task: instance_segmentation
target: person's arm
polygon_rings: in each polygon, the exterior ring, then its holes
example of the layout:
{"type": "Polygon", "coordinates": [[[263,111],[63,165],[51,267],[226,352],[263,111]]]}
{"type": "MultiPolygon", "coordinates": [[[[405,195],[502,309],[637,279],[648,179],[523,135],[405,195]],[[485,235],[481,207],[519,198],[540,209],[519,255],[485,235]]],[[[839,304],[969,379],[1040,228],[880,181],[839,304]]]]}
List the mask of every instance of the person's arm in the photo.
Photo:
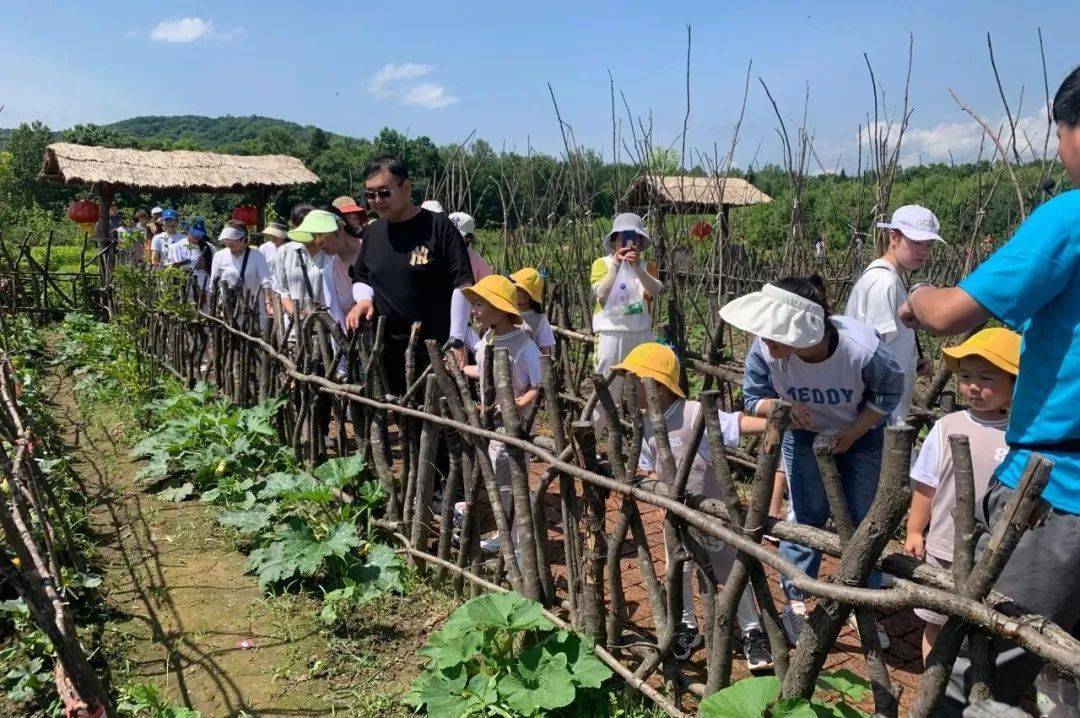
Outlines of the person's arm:
{"type": "Polygon", "coordinates": [[[614,283],[615,277],[617,273],[614,268],[609,268],[606,258],[602,257],[594,261],[591,268],[590,275],[590,284],[595,297],[602,303],[606,300],[614,283]]]}
{"type": "Polygon", "coordinates": [[[480,371],[478,365],[467,365],[462,368],[463,374],[468,378],[475,380],[480,380],[480,371]]]}
{"type": "Polygon", "coordinates": [[[659,279],[649,272],[647,264],[640,260],[638,260],[631,265],[641,283],[643,291],[646,297],[651,298],[656,297],[663,289],[663,284],[659,279]]]}
{"type": "MultiPolygon", "coordinates": [[[[474,279],[468,251],[461,234],[445,215],[437,214],[432,220],[437,223],[438,240],[447,262],[447,270],[453,290],[449,307],[451,332],[450,337],[456,339],[464,339],[464,327],[468,326],[470,310],[469,304],[460,290],[472,286],[474,279]]],[[[462,347],[451,347],[450,352],[460,368],[465,365],[466,353],[462,347]]]]}
{"type": "MultiPolygon", "coordinates": [[[[346,317],[346,328],[351,329],[358,329],[363,322],[372,320],[375,314],[374,303],[374,291],[370,284],[370,274],[366,259],[366,249],[370,244],[366,241],[361,243],[360,251],[350,270],[350,275],[353,281],[352,292],[355,303],[346,317]]],[[[278,265],[281,261],[280,251],[279,250],[278,265]]]]}
{"type": "Polygon", "coordinates": [[[935,333],[954,334],[975,328],[992,315],[1015,331],[1073,282],[1080,260],[1080,192],[1063,192],[1037,208],[1018,229],[1010,241],[995,252],[955,288],[936,290],[925,288],[913,292],[905,309],[908,320],[917,321],[935,333]]]}
{"type": "Polygon", "coordinates": [[[990,317],[990,313],[961,287],[941,288],[923,286],[915,288],[899,311],[900,320],[906,325],[913,328],[922,327],[935,334],[948,336],[960,334],[977,327],[986,322],[990,317]]]}
{"type": "Polygon", "coordinates": [[[865,402],[856,419],[852,424],[836,432],[833,437],[833,454],[841,454],[850,449],[851,445],[871,429],[898,406],[902,397],[904,388],[904,374],[898,363],[883,342],[879,342],[876,352],[862,369],[862,377],[867,393],[865,402]]]}
{"type": "Polygon", "coordinates": [[[519,409],[528,407],[538,398],[539,392],[538,387],[532,387],[515,399],[516,405],[519,409]]]}
{"type": "Polygon", "coordinates": [[[460,289],[454,289],[452,294],[450,316],[451,320],[449,337],[453,339],[464,341],[466,331],[469,325],[470,304],[460,289]]]}
{"type": "Polygon", "coordinates": [[[763,434],[767,426],[767,419],[762,417],[754,416],[750,416],[746,414],[740,413],[738,417],[739,430],[742,435],[754,435],[763,434]]]}
{"type": "Polygon", "coordinates": [[[288,271],[287,267],[289,260],[285,252],[281,251],[278,256],[278,261],[276,265],[276,277],[275,288],[280,297],[283,310],[286,315],[295,316],[296,312],[296,307],[291,297],[289,290],[289,286],[288,271]]]}
{"type": "Polygon", "coordinates": [[[832,436],[833,442],[832,454],[842,454],[849,450],[854,443],[882,420],[889,412],[884,413],[877,411],[867,403],[860,411],[855,421],[850,425],[839,430],[832,436]]]}
{"type": "Polygon", "coordinates": [[[912,500],[906,526],[906,535],[904,545],[904,552],[922,560],[925,556],[925,533],[930,521],[932,501],[937,490],[926,485],[916,481],[913,487],[912,500]]]}
{"type": "Polygon", "coordinates": [[[770,371],[763,354],[764,348],[760,339],[755,339],[747,354],[744,366],[744,376],[742,386],[745,410],[749,414],[761,417],[767,417],[772,406],[773,400],[779,398],[773,386],[770,371]]]}
{"type": "Polygon", "coordinates": [[[769,509],[769,515],[774,518],[783,520],[785,516],[782,508],[783,500],[786,488],[786,473],[778,469],[774,474],[774,484],[769,509]]]}

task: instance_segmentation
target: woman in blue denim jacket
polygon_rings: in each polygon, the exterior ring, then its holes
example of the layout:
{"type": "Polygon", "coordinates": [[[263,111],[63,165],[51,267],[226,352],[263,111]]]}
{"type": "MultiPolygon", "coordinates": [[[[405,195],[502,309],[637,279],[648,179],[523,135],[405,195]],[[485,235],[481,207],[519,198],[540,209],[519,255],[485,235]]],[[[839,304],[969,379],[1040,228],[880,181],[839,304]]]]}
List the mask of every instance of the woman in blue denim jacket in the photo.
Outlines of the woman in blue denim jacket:
{"type": "MultiPolygon", "coordinates": [[[[850,318],[830,316],[823,279],[816,276],[786,278],[727,304],[719,314],[729,324],[757,336],[746,358],[743,388],[746,412],[766,417],[777,398],[791,403],[791,429],[784,437],[783,456],[794,518],[799,523],[822,528],[831,514],[812,446],[817,434],[831,435],[849,512],[856,525],[864,519],[875,496],[879,476],[886,418],[902,399],[904,372],[874,330],[850,318]]],[[[784,624],[793,643],[805,624],[805,594],[785,579],[782,583],[789,602],[784,611],[784,624]]],[[[780,554],[812,577],[818,576],[821,553],[801,545],[781,541],[780,554]]],[[[871,587],[880,587],[880,574],[874,572],[868,582],[871,587]]],[[[888,646],[888,637],[878,628],[883,647],[888,646]]]]}

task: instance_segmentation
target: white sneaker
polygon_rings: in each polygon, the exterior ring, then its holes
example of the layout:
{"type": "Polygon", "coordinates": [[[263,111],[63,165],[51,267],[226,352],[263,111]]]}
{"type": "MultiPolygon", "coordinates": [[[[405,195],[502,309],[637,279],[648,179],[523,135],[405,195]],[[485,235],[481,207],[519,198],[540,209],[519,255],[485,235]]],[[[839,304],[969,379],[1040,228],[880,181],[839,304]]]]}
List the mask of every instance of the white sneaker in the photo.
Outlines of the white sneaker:
{"type": "MultiPolygon", "coordinates": [[[[880,646],[883,651],[890,647],[891,643],[890,639],[884,628],[880,622],[875,619],[875,626],[880,646]]],[[[857,636],[859,635],[858,623],[854,611],[849,615],[847,623],[854,629],[857,636]]]]}
{"type": "Polygon", "coordinates": [[[501,540],[497,533],[495,535],[481,540],[480,545],[482,552],[492,554],[496,554],[500,552],[501,548],[501,540]]]}

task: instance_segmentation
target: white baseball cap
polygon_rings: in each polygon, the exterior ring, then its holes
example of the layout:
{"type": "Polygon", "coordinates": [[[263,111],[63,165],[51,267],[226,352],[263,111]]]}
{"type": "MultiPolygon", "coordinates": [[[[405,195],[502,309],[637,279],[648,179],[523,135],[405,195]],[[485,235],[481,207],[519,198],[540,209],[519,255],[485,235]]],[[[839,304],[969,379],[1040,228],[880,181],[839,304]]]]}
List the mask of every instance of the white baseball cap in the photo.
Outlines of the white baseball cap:
{"type": "Polygon", "coordinates": [[[160,215],[163,213],[163,209],[159,206],[155,206],[151,211],[151,215],[160,215]]]}
{"type": "Polygon", "coordinates": [[[448,218],[456,227],[462,236],[474,233],[476,224],[474,218],[469,214],[461,212],[455,212],[450,214],[448,218]]]}
{"type": "Polygon", "coordinates": [[[733,300],[720,309],[720,317],[729,324],[750,334],[774,341],[780,344],[800,349],[811,347],[820,342],[824,336],[825,322],[824,310],[818,303],[768,283],[760,291],[748,294],[733,300]]]}
{"type": "Polygon", "coordinates": [[[624,231],[633,231],[642,238],[639,244],[639,250],[644,251],[651,243],[651,238],[645,229],[643,219],[638,215],[634,213],[620,213],[613,218],[612,229],[604,239],[604,243],[605,249],[609,252],[613,252],[613,236],[624,231]]]}
{"type": "Polygon", "coordinates": [[[421,208],[429,210],[429,211],[442,214],[445,213],[445,210],[441,203],[436,200],[426,200],[421,204],[421,208]]]}
{"type": "Polygon", "coordinates": [[[918,242],[929,241],[946,242],[939,234],[940,226],[938,218],[927,208],[917,205],[906,205],[898,208],[894,211],[891,222],[879,222],[876,226],[880,228],[897,230],[910,240],[918,242]]]}

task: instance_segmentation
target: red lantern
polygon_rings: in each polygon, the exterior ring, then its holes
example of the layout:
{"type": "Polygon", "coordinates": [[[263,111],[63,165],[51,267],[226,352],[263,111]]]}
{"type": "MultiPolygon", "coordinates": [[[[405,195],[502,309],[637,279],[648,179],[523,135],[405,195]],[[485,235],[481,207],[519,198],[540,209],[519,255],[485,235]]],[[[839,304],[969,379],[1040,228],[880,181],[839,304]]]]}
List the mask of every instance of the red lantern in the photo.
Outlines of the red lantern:
{"type": "Polygon", "coordinates": [[[690,232],[691,236],[697,239],[704,239],[710,237],[713,231],[713,227],[710,223],[702,221],[696,223],[691,227],[690,232]]]}
{"type": "Polygon", "coordinates": [[[68,217],[74,222],[85,232],[91,232],[100,218],[100,209],[98,203],[86,199],[73,202],[68,209],[68,217]]]}
{"type": "Polygon", "coordinates": [[[258,214],[257,209],[254,205],[242,205],[237,207],[232,213],[231,218],[242,223],[249,228],[254,227],[257,223],[257,218],[258,214]]]}

